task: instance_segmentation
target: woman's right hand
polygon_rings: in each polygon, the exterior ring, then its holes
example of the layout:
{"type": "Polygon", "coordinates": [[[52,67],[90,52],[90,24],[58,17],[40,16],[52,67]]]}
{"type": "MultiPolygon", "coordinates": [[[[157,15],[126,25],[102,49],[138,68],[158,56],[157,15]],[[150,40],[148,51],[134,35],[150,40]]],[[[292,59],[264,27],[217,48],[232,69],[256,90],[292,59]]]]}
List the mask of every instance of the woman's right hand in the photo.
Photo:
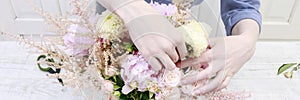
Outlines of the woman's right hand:
{"type": "Polygon", "coordinates": [[[175,28],[169,21],[168,19],[155,9],[149,5],[149,4],[142,0],[108,0],[98,0],[100,4],[101,4],[109,10],[115,13],[121,17],[124,22],[132,40],[145,59],[147,60],[150,65],[152,65],[155,70],[159,70],[163,67],[169,70],[176,68],[175,62],[176,62],[181,58],[187,56],[187,51],[183,37],[183,34],[179,33],[175,28]]]}

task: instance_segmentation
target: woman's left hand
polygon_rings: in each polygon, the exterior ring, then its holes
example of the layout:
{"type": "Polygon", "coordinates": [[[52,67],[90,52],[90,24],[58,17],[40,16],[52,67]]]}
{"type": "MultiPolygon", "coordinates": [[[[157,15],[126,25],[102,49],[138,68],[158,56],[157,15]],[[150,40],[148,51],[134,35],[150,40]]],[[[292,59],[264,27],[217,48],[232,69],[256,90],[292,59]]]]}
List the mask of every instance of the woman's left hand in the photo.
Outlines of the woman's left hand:
{"type": "Polygon", "coordinates": [[[206,93],[220,90],[226,87],[229,83],[234,74],[238,72],[241,68],[253,55],[255,51],[255,46],[258,36],[259,30],[258,26],[255,21],[248,19],[238,23],[233,31],[236,35],[226,37],[210,39],[210,43],[211,49],[203,53],[201,57],[197,58],[189,59],[181,62],[182,67],[190,66],[207,62],[209,63],[209,67],[199,73],[195,73],[198,75],[191,75],[187,76],[182,79],[182,84],[191,84],[201,80],[208,80],[208,83],[206,85],[199,87],[195,87],[194,92],[195,95],[201,95],[206,93]],[[253,29],[249,26],[254,25],[253,29]],[[191,63],[196,62],[198,63],[191,63]],[[249,27],[243,27],[247,26],[249,27]]]}

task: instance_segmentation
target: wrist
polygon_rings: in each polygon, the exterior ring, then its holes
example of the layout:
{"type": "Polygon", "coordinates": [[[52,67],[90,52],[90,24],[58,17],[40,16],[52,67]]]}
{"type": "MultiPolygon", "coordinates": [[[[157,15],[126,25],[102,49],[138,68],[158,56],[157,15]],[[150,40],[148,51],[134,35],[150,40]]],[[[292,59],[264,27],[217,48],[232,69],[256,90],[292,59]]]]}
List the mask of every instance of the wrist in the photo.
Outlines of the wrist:
{"type": "Polygon", "coordinates": [[[136,1],[128,3],[127,4],[120,7],[114,11],[114,12],[122,18],[125,23],[127,23],[134,19],[135,19],[142,16],[149,15],[158,15],[160,14],[157,10],[152,7],[146,2],[142,0],[140,1],[141,0],[137,1],[136,1]]]}

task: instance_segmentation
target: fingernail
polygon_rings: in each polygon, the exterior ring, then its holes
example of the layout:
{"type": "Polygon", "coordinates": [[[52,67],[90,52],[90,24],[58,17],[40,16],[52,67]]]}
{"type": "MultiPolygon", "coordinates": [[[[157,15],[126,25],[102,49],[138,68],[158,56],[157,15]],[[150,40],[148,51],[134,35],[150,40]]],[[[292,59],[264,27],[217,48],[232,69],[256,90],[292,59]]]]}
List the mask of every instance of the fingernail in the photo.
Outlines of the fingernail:
{"type": "Polygon", "coordinates": [[[174,64],[175,63],[179,61],[179,58],[175,58],[177,59],[173,59],[174,64]]]}
{"type": "Polygon", "coordinates": [[[203,94],[204,90],[205,89],[198,89],[196,92],[196,94],[201,95],[203,94]]]}

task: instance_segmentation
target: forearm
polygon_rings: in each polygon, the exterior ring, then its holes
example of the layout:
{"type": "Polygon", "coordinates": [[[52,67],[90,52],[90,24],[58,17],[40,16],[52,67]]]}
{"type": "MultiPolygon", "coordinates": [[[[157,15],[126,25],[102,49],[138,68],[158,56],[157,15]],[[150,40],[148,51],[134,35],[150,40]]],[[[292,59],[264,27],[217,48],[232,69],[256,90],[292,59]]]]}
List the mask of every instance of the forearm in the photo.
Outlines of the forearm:
{"type": "Polygon", "coordinates": [[[125,23],[127,23],[139,17],[142,17],[152,15],[160,15],[160,12],[149,5],[147,2],[143,1],[137,1],[133,2],[125,6],[121,7],[117,10],[114,12],[117,14],[122,18],[125,23]]]}
{"type": "Polygon", "coordinates": [[[232,31],[232,35],[237,36],[239,36],[245,39],[245,41],[253,43],[254,42],[256,42],[259,36],[260,29],[258,28],[260,28],[258,23],[254,20],[250,19],[244,19],[240,21],[233,27],[232,31]]]}
{"type": "Polygon", "coordinates": [[[112,0],[108,2],[107,0],[97,0],[97,1],[110,11],[115,13],[115,14],[119,15],[120,18],[126,23],[127,23],[136,18],[148,15],[160,15],[160,12],[155,9],[148,4],[148,3],[143,0],[126,0],[122,1],[116,0],[112,0]]]}
{"type": "Polygon", "coordinates": [[[221,0],[221,16],[225,26],[227,35],[234,35],[232,34],[233,28],[236,26],[240,26],[236,24],[242,21],[240,20],[247,19],[252,19],[256,21],[260,26],[262,21],[261,15],[259,11],[260,7],[260,0],[221,0]]]}

